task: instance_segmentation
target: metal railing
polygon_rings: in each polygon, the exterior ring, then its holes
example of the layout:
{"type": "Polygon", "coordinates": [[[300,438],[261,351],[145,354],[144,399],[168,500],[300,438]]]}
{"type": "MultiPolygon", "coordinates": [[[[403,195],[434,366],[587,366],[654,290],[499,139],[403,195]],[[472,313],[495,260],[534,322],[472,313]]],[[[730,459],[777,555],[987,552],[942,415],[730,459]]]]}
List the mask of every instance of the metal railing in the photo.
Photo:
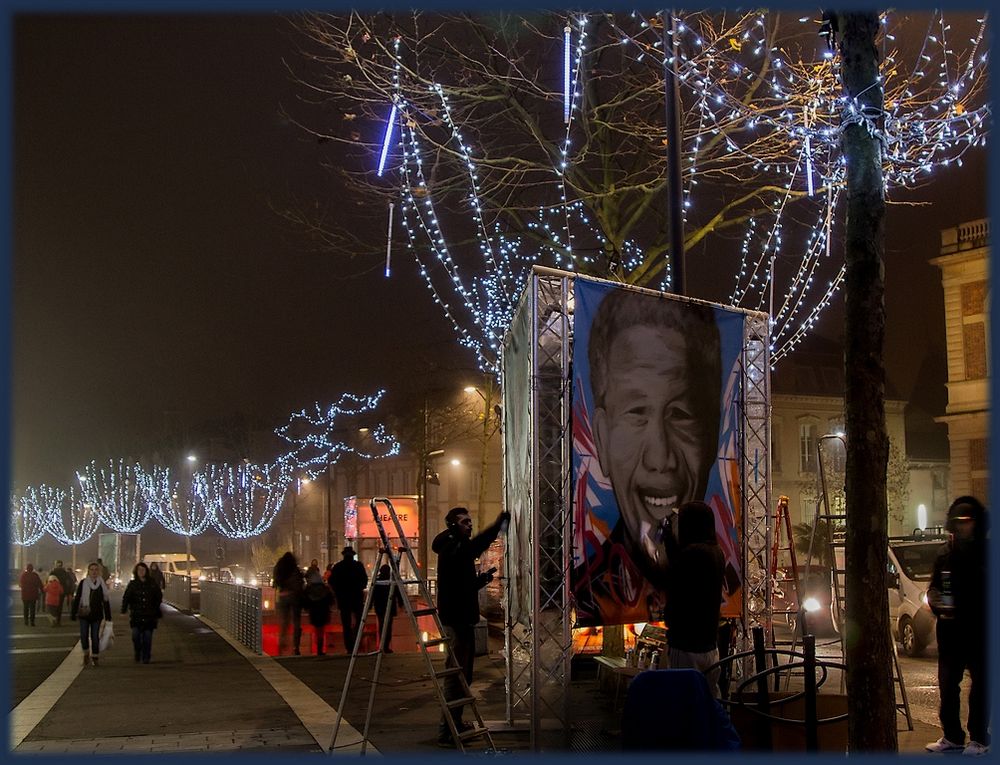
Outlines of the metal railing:
{"type": "Polygon", "coordinates": [[[190,576],[175,574],[164,572],[165,585],[163,593],[163,600],[172,605],[180,610],[190,612],[192,600],[191,595],[192,584],[190,576]]]}
{"type": "Polygon", "coordinates": [[[254,587],[218,582],[205,581],[201,583],[200,602],[200,613],[223,629],[244,646],[258,654],[262,654],[262,589],[254,587]]]}

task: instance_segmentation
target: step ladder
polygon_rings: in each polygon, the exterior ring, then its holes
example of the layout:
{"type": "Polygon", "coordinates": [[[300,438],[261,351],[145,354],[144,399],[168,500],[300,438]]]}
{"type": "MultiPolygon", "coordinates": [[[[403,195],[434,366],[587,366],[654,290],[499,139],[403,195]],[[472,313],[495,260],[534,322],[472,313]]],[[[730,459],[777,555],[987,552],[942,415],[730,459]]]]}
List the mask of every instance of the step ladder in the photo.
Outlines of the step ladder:
{"type": "MultiPolygon", "coordinates": [[[[416,574],[419,570],[397,515],[390,500],[384,497],[375,497],[369,503],[380,538],[380,548],[372,573],[364,608],[355,640],[338,710],[329,751],[335,753],[337,739],[358,656],[372,654],[361,652],[363,626],[372,609],[374,586],[387,581],[377,579],[379,570],[385,562],[390,566],[389,592],[385,617],[389,619],[396,592],[404,592],[405,585],[417,585],[419,598],[427,607],[415,608],[409,598],[404,595],[402,602],[425,662],[428,674],[457,750],[464,752],[466,745],[476,739],[483,739],[489,752],[496,750],[489,730],[485,725],[462,670],[454,661],[449,650],[447,665],[443,668],[433,662],[431,654],[439,651],[439,646],[448,644],[438,612],[431,599],[425,581],[416,574]],[[469,706],[474,716],[473,728],[463,731],[458,731],[451,714],[452,710],[469,706]],[[382,516],[378,508],[379,503],[384,505],[399,542],[398,552],[393,554],[382,516]],[[458,677],[462,694],[456,699],[446,699],[441,680],[448,677],[458,677]],[[424,640],[417,619],[422,616],[432,616],[437,633],[436,637],[429,632],[424,640]],[[401,562],[405,557],[414,578],[404,580],[401,570],[401,562]]],[[[376,692],[378,688],[382,660],[385,654],[386,633],[379,635],[379,646],[375,653],[375,663],[362,735],[360,754],[366,754],[376,692]]]]}
{"type": "MultiPolygon", "coordinates": [[[[827,526],[827,545],[831,574],[833,619],[838,636],[843,665],[847,666],[847,656],[844,644],[845,623],[847,610],[846,587],[846,531],[847,515],[843,513],[830,513],[821,442],[817,442],[817,451],[821,488],[821,497],[817,503],[815,518],[810,534],[809,553],[811,559],[817,529],[822,522],[827,526]]],[[[902,712],[906,720],[908,730],[914,730],[913,722],[904,679],[902,674],[895,640],[889,626],[889,638],[892,651],[892,672],[894,688],[894,702],[897,713],[902,712]]],[[[840,683],[841,692],[845,692],[846,674],[842,671],[840,683]]]]}
{"type": "Polygon", "coordinates": [[[771,643],[775,644],[773,620],[775,616],[784,616],[791,627],[801,608],[802,598],[801,586],[788,505],[789,501],[787,496],[780,495],[774,515],[774,540],[771,551],[770,560],[770,575],[772,583],[771,634],[771,643]],[[796,596],[794,605],[790,604],[790,599],[785,598],[786,608],[776,610],[773,606],[774,588],[777,583],[778,561],[782,552],[788,553],[791,568],[792,582],[796,596]]]}

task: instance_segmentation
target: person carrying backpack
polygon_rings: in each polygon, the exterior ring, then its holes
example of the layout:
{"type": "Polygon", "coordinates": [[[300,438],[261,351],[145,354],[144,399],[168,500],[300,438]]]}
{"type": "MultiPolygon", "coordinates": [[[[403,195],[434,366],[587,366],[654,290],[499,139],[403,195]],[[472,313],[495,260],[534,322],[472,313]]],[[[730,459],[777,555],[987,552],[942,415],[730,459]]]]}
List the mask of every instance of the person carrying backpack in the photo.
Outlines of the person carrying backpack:
{"type": "Polygon", "coordinates": [[[317,656],[325,656],[324,645],[324,635],[325,629],[331,618],[331,608],[333,601],[333,594],[329,587],[322,581],[322,577],[317,568],[307,575],[306,579],[307,583],[304,592],[303,604],[307,610],[310,623],[314,629],[317,656]]]}

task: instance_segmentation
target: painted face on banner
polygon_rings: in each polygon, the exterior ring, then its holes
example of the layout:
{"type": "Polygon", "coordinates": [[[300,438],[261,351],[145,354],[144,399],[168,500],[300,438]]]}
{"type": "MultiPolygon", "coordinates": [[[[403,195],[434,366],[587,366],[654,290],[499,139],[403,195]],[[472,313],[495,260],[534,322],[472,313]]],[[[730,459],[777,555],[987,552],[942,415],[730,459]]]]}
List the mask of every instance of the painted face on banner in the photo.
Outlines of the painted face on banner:
{"type": "Polygon", "coordinates": [[[704,424],[699,421],[691,387],[698,382],[691,379],[686,361],[686,341],[679,331],[668,327],[636,325],[625,330],[616,338],[607,361],[608,376],[604,407],[594,410],[594,434],[601,467],[612,483],[622,520],[636,561],[654,581],[661,579],[667,567],[661,529],[662,521],[681,504],[692,499],[700,499],[709,458],[705,453],[704,424]]]}

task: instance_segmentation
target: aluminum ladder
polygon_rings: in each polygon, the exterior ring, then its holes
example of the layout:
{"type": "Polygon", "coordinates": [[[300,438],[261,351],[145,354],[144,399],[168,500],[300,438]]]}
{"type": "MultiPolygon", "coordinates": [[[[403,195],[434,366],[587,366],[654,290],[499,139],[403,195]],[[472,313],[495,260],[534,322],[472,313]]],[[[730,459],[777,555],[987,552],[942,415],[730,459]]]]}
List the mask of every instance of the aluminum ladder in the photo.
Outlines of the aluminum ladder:
{"type": "MultiPolygon", "coordinates": [[[[329,751],[332,755],[336,750],[336,743],[358,656],[372,654],[361,652],[363,626],[372,608],[375,583],[384,584],[386,580],[378,580],[378,571],[385,562],[390,566],[389,592],[385,619],[389,620],[396,592],[405,592],[404,586],[417,585],[420,600],[428,606],[415,609],[408,596],[401,599],[424,659],[428,673],[457,750],[464,752],[466,743],[482,737],[489,751],[496,750],[489,730],[483,721],[462,669],[454,664],[450,650],[447,665],[441,669],[432,662],[431,650],[448,643],[437,609],[432,603],[425,581],[416,574],[418,570],[412,551],[391,501],[383,496],[371,499],[370,505],[381,543],[376,563],[373,567],[368,591],[341,696],[329,751]],[[452,709],[468,706],[471,710],[475,721],[471,730],[458,731],[451,714],[452,709]],[[461,697],[450,701],[445,698],[442,679],[451,676],[458,677],[462,690],[461,697]],[[393,554],[383,517],[378,508],[379,503],[385,505],[388,519],[393,525],[399,543],[398,552],[393,554]],[[423,639],[417,619],[422,616],[433,616],[437,638],[428,633],[428,639],[423,639]],[[405,558],[414,574],[414,579],[403,579],[400,563],[405,558]]],[[[382,662],[386,647],[384,631],[380,636],[375,661],[362,736],[360,754],[366,754],[382,662]]]]}

